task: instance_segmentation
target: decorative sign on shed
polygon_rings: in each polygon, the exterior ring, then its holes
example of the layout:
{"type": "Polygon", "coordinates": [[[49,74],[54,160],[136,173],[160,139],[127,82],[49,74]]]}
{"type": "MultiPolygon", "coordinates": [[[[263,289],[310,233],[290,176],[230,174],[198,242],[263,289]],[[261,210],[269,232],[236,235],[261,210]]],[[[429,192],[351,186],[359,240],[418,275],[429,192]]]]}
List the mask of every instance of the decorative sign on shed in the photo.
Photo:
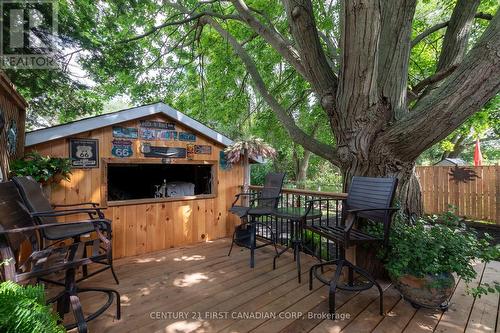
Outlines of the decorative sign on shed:
{"type": "Polygon", "coordinates": [[[157,129],[170,130],[175,130],[175,125],[174,123],[170,123],[158,121],[141,120],[140,122],[140,126],[143,128],[157,129]]]}
{"type": "Polygon", "coordinates": [[[97,139],[70,139],[69,143],[70,149],[69,147],[70,156],[72,167],[77,168],[99,168],[99,147],[97,139]]]}
{"type": "Polygon", "coordinates": [[[112,155],[121,158],[133,157],[132,141],[128,140],[113,140],[112,143],[112,155]]]}
{"type": "Polygon", "coordinates": [[[140,128],[140,137],[141,139],[150,141],[155,140],[176,140],[177,138],[177,132],[175,131],[166,130],[162,130],[146,128],[140,128]]]}
{"type": "Polygon", "coordinates": [[[133,139],[137,139],[138,137],[138,129],[136,128],[130,128],[118,126],[113,126],[112,130],[113,132],[113,137],[118,138],[133,139]]]}
{"type": "Polygon", "coordinates": [[[195,148],[193,144],[189,144],[186,146],[187,150],[187,159],[188,159],[192,160],[194,157],[195,152],[195,148]]]}
{"type": "Polygon", "coordinates": [[[186,158],[187,154],[186,148],[174,147],[165,147],[157,146],[143,145],[142,150],[145,157],[156,158],[186,158]]]}
{"type": "Polygon", "coordinates": [[[180,132],[179,131],[178,136],[179,141],[186,141],[195,142],[196,140],[196,135],[191,133],[184,132],[180,132]]]}
{"type": "Polygon", "coordinates": [[[210,155],[212,152],[212,146],[208,145],[195,145],[194,148],[195,154],[203,154],[210,155]]]}

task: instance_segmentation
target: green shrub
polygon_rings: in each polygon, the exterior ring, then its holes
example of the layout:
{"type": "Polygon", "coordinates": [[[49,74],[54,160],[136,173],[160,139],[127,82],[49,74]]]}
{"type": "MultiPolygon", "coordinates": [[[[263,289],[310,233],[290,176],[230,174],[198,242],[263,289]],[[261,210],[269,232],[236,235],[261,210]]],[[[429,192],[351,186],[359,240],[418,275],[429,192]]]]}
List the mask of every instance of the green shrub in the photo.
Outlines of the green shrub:
{"type": "Polygon", "coordinates": [[[11,162],[10,167],[12,176],[31,176],[38,182],[45,183],[54,179],[54,177],[59,176],[63,179],[68,180],[70,179],[71,171],[71,163],[70,159],[45,156],[41,156],[38,152],[31,152],[22,158],[11,162]]]}
{"type": "MultiPolygon", "coordinates": [[[[408,274],[418,277],[422,277],[426,275],[438,275],[442,273],[455,273],[467,283],[471,282],[477,275],[473,265],[473,260],[480,260],[486,262],[500,259],[500,246],[491,246],[487,239],[479,239],[474,231],[467,229],[466,225],[456,216],[451,211],[441,215],[423,218],[411,222],[407,219],[400,217],[395,219],[391,228],[390,243],[387,253],[382,249],[378,255],[385,258],[385,266],[391,277],[397,279],[403,275],[408,274]]],[[[497,281],[492,285],[484,284],[476,288],[470,288],[468,292],[476,296],[490,292],[500,292],[500,285],[497,281]]],[[[370,233],[380,234],[382,230],[374,225],[368,228],[370,233]]]]}
{"type": "Polygon", "coordinates": [[[50,306],[46,304],[44,288],[42,285],[28,286],[22,286],[10,281],[0,283],[0,332],[11,333],[57,333],[66,332],[62,326],[57,324],[58,316],[52,310],[50,306]]]}

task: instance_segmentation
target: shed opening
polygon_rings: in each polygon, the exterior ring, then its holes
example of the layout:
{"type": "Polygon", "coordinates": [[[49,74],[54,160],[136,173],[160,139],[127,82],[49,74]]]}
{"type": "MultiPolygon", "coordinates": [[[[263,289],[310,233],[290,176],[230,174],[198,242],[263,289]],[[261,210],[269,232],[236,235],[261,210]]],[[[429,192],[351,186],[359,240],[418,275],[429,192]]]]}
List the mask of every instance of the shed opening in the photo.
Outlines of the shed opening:
{"type": "Polygon", "coordinates": [[[107,173],[107,187],[108,201],[114,201],[188,197],[213,194],[213,165],[201,164],[150,164],[140,163],[136,164],[122,163],[109,163],[107,173]]]}

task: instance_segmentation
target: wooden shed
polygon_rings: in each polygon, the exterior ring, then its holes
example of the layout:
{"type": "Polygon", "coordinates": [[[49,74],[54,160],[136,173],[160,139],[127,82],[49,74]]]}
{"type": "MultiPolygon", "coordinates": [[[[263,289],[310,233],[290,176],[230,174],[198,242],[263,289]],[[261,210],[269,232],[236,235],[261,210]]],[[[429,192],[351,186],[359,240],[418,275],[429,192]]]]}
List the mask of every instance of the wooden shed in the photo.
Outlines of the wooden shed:
{"type": "Polygon", "coordinates": [[[210,240],[228,236],[239,220],[227,212],[243,181],[243,169],[241,165],[229,167],[225,162],[223,150],[233,142],[223,135],[163,103],[156,103],[85,119],[66,124],[29,132],[26,136],[26,150],[35,150],[44,155],[59,157],[70,157],[74,168],[71,180],[52,185],[48,190],[52,203],[59,204],[81,202],[97,202],[106,209],[106,216],[113,221],[113,253],[116,258],[136,255],[182,245],[210,240]]]}
{"type": "Polygon", "coordinates": [[[0,70],[0,159],[0,181],[6,180],[9,173],[9,161],[23,156],[24,152],[25,124],[26,112],[27,104],[23,97],[17,92],[14,86],[3,72],[0,70]]]}

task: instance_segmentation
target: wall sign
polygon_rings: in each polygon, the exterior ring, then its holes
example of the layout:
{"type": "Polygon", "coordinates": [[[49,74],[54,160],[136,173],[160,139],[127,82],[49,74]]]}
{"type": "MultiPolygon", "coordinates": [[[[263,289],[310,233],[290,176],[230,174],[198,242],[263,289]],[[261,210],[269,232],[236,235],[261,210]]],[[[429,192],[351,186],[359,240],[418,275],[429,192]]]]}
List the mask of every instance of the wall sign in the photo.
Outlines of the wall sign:
{"type": "Polygon", "coordinates": [[[195,154],[206,154],[210,155],[212,152],[212,146],[208,145],[196,145],[194,146],[195,152],[195,154]]]}
{"type": "Polygon", "coordinates": [[[140,128],[140,138],[144,140],[156,140],[156,135],[157,135],[156,131],[152,129],[140,128]]]}
{"type": "Polygon", "coordinates": [[[15,120],[11,120],[11,121],[7,130],[7,151],[10,156],[14,156],[16,154],[18,138],[18,131],[17,124],[15,120]]]}
{"type": "Polygon", "coordinates": [[[137,139],[138,137],[138,132],[137,128],[129,128],[117,126],[113,126],[112,130],[113,132],[113,137],[118,138],[137,139]]]}
{"type": "Polygon", "coordinates": [[[73,168],[99,168],[99,147],[98,140],[94,139],[70,139],[69,143],[70,149],[70,154],[71,164],[73,168]]]}
{"type": "Polygon", "coordinates": [[[187,147],[187,159],[193,160],[192,159],[194,158],[195,150],[195,146],[192,144],[188,144],[187,147]]]}
{"type": "Polygon", "coordinates": [[[163,140],[177,140],[178,136],[178,132],[176,131],[160,131],[160,139],[163,140]]]}
{"type": "Polygon", "coordinates": [[[145,157],[160,158],[186,158],[187,154],[187,152],[185,148],[175,147],[168,147],[150,146],[149,144],[147,148],[147,146],[143,146],[143,153],[145,157]]]}
{"type": "Polygon", "coordinates": [[[151,151],[151,144],[149,143],[144,142],[142,143],[141,144],[140,149],[141,153],[146,154],[146,153],[150,153],[151,151]]]}
{"type": "Polygon", "coordinates": [[[177,136],[178,134],[176,131],[162,130],[146,128],[140,128],[140,137],[141,139],[150,141],[153,140],[177,140],[177,136]]]}
{"type": "Polygon", "coordinates": [[[228,170],[230,168],[230,164],[228,162],[225,154],[223,150],[221,150],[219,154],[219,165],[222,170],[228,170]]]}
{"type": "Polygon", "coordinates": [[[186,141],[195,142],[196,140],[196,135],[191,133],[184,132],[180,132],[179,131],[178,136],[179,141],[186,141]]]}
{"type": "Polygon", "coordinates": [[[171,130],[175,130],[175,124],[173,123],[169,123],[157,121],[153,121],[144,120],[140,121],[140,126],[144,128],[158,129],[171,130]]]}
{"type": "Polygon", "coordinates": [[[112,155],[121,158],[125,158],[133,156],[132,141],[126,140],[113,140],[112,143],[112,152],[111,150],[112,155]]]}

